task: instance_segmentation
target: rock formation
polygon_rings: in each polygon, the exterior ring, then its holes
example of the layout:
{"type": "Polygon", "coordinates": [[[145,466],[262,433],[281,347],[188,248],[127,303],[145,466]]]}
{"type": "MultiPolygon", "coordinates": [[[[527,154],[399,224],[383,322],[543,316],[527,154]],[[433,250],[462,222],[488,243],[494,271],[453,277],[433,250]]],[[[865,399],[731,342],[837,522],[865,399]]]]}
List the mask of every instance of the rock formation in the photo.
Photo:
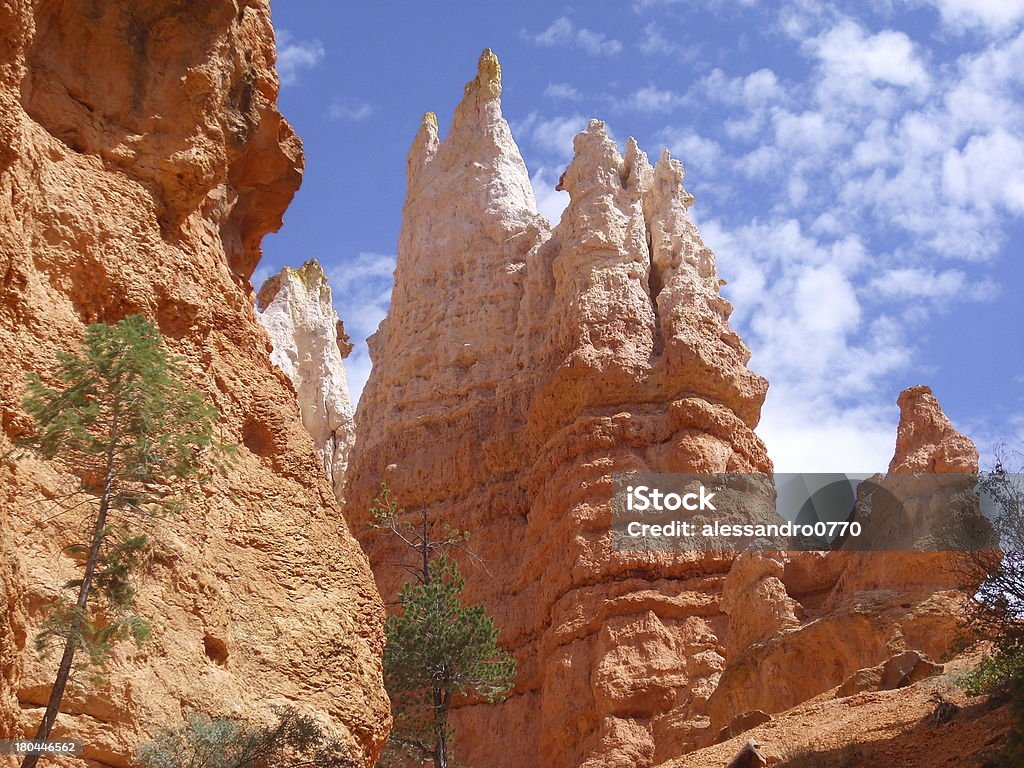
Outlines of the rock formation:
{"type": "MultiPolygon", "coordinates": [[[[394,542],[365,526],[373,498],[385,480],[406,509],[426,509],[432,525],[467,529],[483,567],[467,561],[469,599],[486,601],[519,665],[516,689],[500,706],[458,702],[454,718],[461,760],[501,768],[541,764],[553,768],[651,766],[713,741],[724,728],[759,710],[763,718],[838,685],[857,669],[873,666],[910,647],[937,656],[951,641],[953,594],[934,584],[910,591],[872,589],[857,580],[856,553],[783,555],[612,551],[609,534],[612,477],[621,472],[771,472],[771,462],[754,431],[768,384],[747,368],[748,351],[728,323],[731,307],[721,295],[715,260],[694,226],[680,163],[664,153],[653,166],[631,138],[622,155],[601,122],[593,120],[574,142],[575,156],[559,182],[571,200],[555,228],[538,215],[525,167],[500,109],[501,70],[492,52],[485,51],[443,142],[433,113],[426,115],[409,153],[408,188],[390,313],[369,343],[374,367],[357,409],[357,431],[345,491],[350,518],[373,563],[382,594],[393,597],[403,579],[394,542]]],[[[942,432],[937,416],[934,429],[907,432],[905,451],[926,455],[925,439],[942,432]]],[[[958,442],[946,441],[949,466],[958,442]]]]}
{"type": "Polygon", "coordinates": [[[454,717],[462,759],[485,766],[647,766],[712,737],[707,703],[723,667],[727,619],[717,607],[731,555],[613,553],[609,541],[611,476],[622,471],[770,471],[766,450],[753,432],[768,385],[745,367],[750,353],[727,324],[731,306],[721,296],[712,252],[703,244],[687,210],[693,199],[682,187],[683,167],[666,153],[652,166],[633,140],[621,155],[601,122],[594,121],[575,139],[575,157],[560,182],[572,197],[559,225],[552,229],[537,212],[526,169],[500,109],[501,71],[495,56],[486,50],[443,142],[434,115],[426,115],[409,155],[409,180],[391,311],[369,343],[374,366],[357,411],[357,437],[346,487],[347,507],[385,595],[394,595],[403,575],[384,566],[394,555],[389,541],[362,526],[380,483],[386,480],[406,508],[426,507],[434,524],[465,528],[485,567],[470,570],[469,598],[486,600],[519,664],[517,688],[502,706],[462,705],[454,717]]]}
{"type": "Polygon", "coordinates": [[[309,433],[340,502],[349,453],[355,437],[353,413],[343,361],[352,348],[332,302],[332,294],[323,270],[314,259],[297,269],[286,268],[266,281],[258,293],[257,302],[259,318],[274,345],[270,360],[285,373],[296,392],[303,424],[309,433]]]}
{"type": "Polygon", "coordinates": [[[895,452],[889,466],[889,473],[931,472],[976,474],[979,467],[978,451],[971,440],[956,430],[944,413],[929,387],[918,385],[906,389],[899,396],[900,417],[895,452]]]}
{"type": "Polygon", "coordinates": [[[363,764],[371,762],[390,726],[379,661],[383,640],[383,610],[367,564],[344,522],[287,382],[268,360],[269,342],[252,309],[248,279],[259,257],[261,236],[276,227],[303,174],[301,145],[276,108],[273,34],[266,0],[178,4],[154,1],[14,0],[0,4],[0,457],[0,640],[0,737],[34,732],[55,671],[55,661],[38,659],[32,643],[46,606],[75,567],[61,552],[74,522],[55,514],[55,496],[69,479],[32,457],[7,457],[13,440],[30,428],[20,404],[29,370],[52,378],[57,350],[75,350],[85,324],[142,312],[156,320],[173,351],[184,358],[193,385],[204,389],[223,415],[223,438],[240,445],[238,461],[177,524],[167,525],[155,545],[151,575],[141,585],[139,610],[152,623],[153,638],[140,649],[119,647],[104,687],[67,700],[56,734],[82,737],[92,765],[127,766],[134,748],[165,725],[177,725],[191,711],[265,719],[272,704],[290,701],[327,719],[363,764]]]}
{"type": "MultiPolygon", "coordinates": [[[[743,553],[726,579],[725,595],[735,598],[723,601],[722,609],[730,615],[730,638],[725,671],[709,704],[714,726],[726,726],[738,710],[755,709],[778,713],[842,683],[854,687],[878,675],[882,686],[882,670],[898,669],[907,660],[925,658],[915,673],[921,675],[951,648],[960,633],[961,577],[946,552],[901,552],[897,536],[876,543],[892,546],[893,551],[790,552],[783,563],[759,553],[743,553]]],[[[896,445],[888,476],[873,478],[882,487],[895,487],[901,499],[921,506],[909,516],[919,522],[929,514],[956,519],[948,488],[937,494],[935,473],[923,479],[927,491],[920,503],[903,483],[917,481],[909,472],[970,473],[978,470],[978,453],[972,441],[954,429],[927,387],[910,387],[899,396],[900,414],[896,445]]],[[[950,480],[958,486],[964,483],[965,475],[949,474],[950,480]]],[[[970,487],[962,489],[978,509],[970,487]]],[[[865,522],[866,536],[871,536],[870,522],[865,522]]],[[[906,517],[895,522],[906,527],[906,517]]]]}

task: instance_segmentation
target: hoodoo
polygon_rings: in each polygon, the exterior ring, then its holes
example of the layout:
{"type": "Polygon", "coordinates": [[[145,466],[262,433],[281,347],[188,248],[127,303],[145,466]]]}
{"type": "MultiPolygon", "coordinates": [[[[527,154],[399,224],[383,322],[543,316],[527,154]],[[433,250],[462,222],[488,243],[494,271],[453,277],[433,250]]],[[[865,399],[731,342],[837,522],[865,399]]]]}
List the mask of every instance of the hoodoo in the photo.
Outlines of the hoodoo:
{"type": "Polygon", "coordinates": [[[390,559],[389,542],[363,527],[371,501],[384,480],[407,508],[427,507],[432,523],[468,529],[485,566],[473,574],[468,597],[491,605],[503,630],[500,640],[516,654],[520,672],[513,696],[499,706],[462,705],[455,714],[459,748],[466,762],[499,766],[649,765],[709,739],[708,699],[724,666],[722,637],[727,621],[716,607],[731,557],[661,554],[657,559],[610,551],[610,477],[620,471],[770,471],[765,447],[753,432],[768,385],[745,366],[750,354],[728,323],[731,306],[720,294],[715,262],[687,212],[694,199],[682,188],[683,166],[665,152],[654,166],[631,139],[623,156],[597,120],[575,139],[575,157],[561,180],[572,201],[553,230],[537,212],[525,165],[500,110],[501,69],[487,50],[442,142],[434,115],[427,115],[410,151],[408,188],[390,313],[370,342],[374,366],[356,413],[357,432],[346,488],[347,507],[385,595],[393,595],[401,578],[382,565],[390,559]]]}
{"type": "Polygon", "coordinates": [[[938,582],[900,593],[898,577],[885,602],[857,582],[856,558],[821,555],[613,552],[609,538],[611,481],[617,472],[771,472],[767,451],[755,432],[768,383],[747,367],[749,351],[728,323],[732,307],[721,295],[715,260],[688,212],[695,199],[683,188],[683,166],[665,151],[653,166],[632,138],[621,153],[601,121],[593,120],[574,140],[574,157],[559,182],[571,200],[554,228],[538,215],[522,158],[500,110],[501,70],[492,52],[486,50],[443,141],[434,114],[426,115],[409,155],[408,183],[391,310],[369,343],[374,367],[358,407],[356,435],[345,490],[348,511],[385,597],[394,596],[403,575],[385,565],[396,558],[390,542],[365,526],[373,498],[385,481],[407,509],[426,509],[431,524],[468,530],[483,567],[472,568],[467,597],[487,603],[519,665],[516,689],[503,704],[458,704],[454,716],[459,755],[469,763],[507,768],[539,764],[556,768],[653,765],[715,741],[722,728],[754,711],[775,713],[841,683],[847,674],[885,661],[891,649],[917,648],[935,654],[952,642],[947,621],[954,596],[938,582]]]}
{"type": "Polygon", "coordinates": [[[352,349],[332,301],[332,293],[323,270],[317,261],[311,260],[298,269],[286,268],[266,281],[258,293],[257,302],[259,317],[273,344],[271,361],[285,373],[295,390],[303,423],[311,437],[340,502],[348,458],[354,439],[353,411],[343,359],[352,349]]]}

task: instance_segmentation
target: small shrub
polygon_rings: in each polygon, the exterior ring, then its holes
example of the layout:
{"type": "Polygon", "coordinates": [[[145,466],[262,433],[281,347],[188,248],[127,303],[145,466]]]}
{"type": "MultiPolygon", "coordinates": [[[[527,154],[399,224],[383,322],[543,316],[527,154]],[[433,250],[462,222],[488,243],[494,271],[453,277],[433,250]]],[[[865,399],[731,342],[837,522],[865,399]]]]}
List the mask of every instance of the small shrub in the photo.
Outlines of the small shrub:
{"type": "Polygon", "coordinates": [[[1024,645],[1008,645],[998,648],[994,654],[982,660],[980,664],[962,678],[961,683],[965,691],[972,696],[994,694],[1004,694],[1010,691],[1012,681],[1024,678],[1024,645]]]}
{"type": "Polygon", "coordinates": [[[320,768],[354,768],[357,764],[350,756],[344,744],[328,737],[313,718],[289,707],[275,709],[276,722],[268,726],[256,725],[236,718],[212,718],[196,715],[190,717],[186,726],[174,729],[164,729],[156,739],[140,748],[135,762],[144,768],[295,768],[299,766],[316,766],[320,768]]]}

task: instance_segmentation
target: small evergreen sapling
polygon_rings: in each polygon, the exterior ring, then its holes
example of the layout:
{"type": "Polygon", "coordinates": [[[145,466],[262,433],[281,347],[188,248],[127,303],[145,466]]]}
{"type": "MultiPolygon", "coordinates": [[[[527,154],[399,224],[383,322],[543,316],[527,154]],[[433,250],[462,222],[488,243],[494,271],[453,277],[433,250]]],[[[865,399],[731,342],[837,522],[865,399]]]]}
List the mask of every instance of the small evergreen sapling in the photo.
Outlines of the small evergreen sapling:
{"type": "Polygon", "coordinates": [[[465,581],[453,559],[444,554],[444,549],[463,549],[467,534],[447,528],[444,539],[431,540],[425,509],[417,524],[410,521],[384,485],[372,511],[375,527],[386,529],[416,554],[416,562],[397,564],[415,578],[401,588],[398,601],[401,613],[386,618],[386,645],[383,662],[385,686],[392,701],[395,721],[390,753],[382,763],[421,765],[424,760],[432,760],[436,768],[448,768],[451,755],[449,714],[454,696],[477,696],[489,701],[501,699],[513,688],[516,661],[497,644],[498,630],[483,604],[464,606],[461,599],[465,581]]]}
{"type": "MultiPolygon", "coordinates": [[[[148,635],[147,623],[133,611],[135,593],[131,576],[138,570],[148,542],[146,531],[157,517],[182,510],[186,491],[209,476],[208,468],[219,466],[213,451],[217,410],[206,404],[201,393],[184,384],[181,363],[166,350],[156,325],[141,316],[132,316],[112,325],[100,323],[87,326],[80,354],[58,352],[57,384],[49,387],[37,376],[30,376],[24,406],[37,428],[21,445],[65,470],[76,479],[77,488],[61,500],[62,513],[86,511],[74,543],[65,549],[82,563],[82,575],[66,585],[74,596],[60,597],[51,607],[36,642],[40,651],[63,647],[60,663],[36,740],[45,740],[50,734],[77,658],[93,668],[102,666],[115,642],[129,638],[140,644],[148,635]]],[[[28,755],[21,768],[32,768],[38,761],[38,755],[28,755]]]]}

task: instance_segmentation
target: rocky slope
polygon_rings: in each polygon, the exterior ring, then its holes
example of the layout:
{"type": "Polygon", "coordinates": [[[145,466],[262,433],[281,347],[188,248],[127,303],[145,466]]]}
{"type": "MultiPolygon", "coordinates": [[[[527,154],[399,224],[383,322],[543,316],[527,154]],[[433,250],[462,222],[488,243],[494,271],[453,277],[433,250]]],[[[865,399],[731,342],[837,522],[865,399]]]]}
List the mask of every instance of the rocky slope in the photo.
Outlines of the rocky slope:
{"type": "MultiPolygon", "coordinates": [[[[409,152],[408,186],[390,314],[369,342],[374,368],[357,410],[357,434],[345,490],[349,513],[385,596],[394,595],[404,573],[386,565],[398,556],[393,542],[365,528],[368,508],[384,480],[408,509],[426,508],[433,525],[466,528],[483,567],[467,562],[470,598],[485,600],[519,663],[514,694],[498,707],[462,702],[454,718],[460,755],[469,764],[496,766],[651,766],[715,741],[723,727],[759,708],[771,713],[790,707],[911,646],[937,655],[950,642],[946,585],[924,585],[906,602],[898,585],[885,596],[856,579],[856,557],[743,555],[644,553],[612,552],[608,535],[612,476],[620,471],[769,472],[772,464],[754,431],[768,384],[747,368],[748,350],[729,326],[730,304],[721,296],[714,255],[703,243],[687,210],[694,200],[682,186],[683,168],[665,152],[653,166],[631,138],[622,155],[598,120],[574,139],[574,158],[559,182],[572,199],[554,229],[538,214],[524,164],[500,109],[501,70],[492,52],[485,51],[442,142],[435,115],[427,114],[409,152]]],[[[924,456],[932,431],[922,430],[906,443],[924,456]]]]}
{"type": "MultiPolygon", "coordinates": [[[[865,691],[864,683],[852,679],[909,651],[917,651],[925,657],[916,674],[939,671],[927,666],[945,655],[962,635],[960,606],[966,595],[959,589],[963,575],[950,565],[949,553],[900,551],[892,536],[893,551],[794,552],[783,557],[749,552],[739,556],[726,580],[722,610],[731,617],[725,670],[709,703],[714,728],[722,728],[747,711],[781,712],[845,681],[865,691]]],[[[906,473],[928,471],[971,473],[978,471],[978,453],[972,441],[955,430],[926,386],[907,388],[899,397],[900,417],[895,451],[885,483],[899,482],[906,473]]],[[[928,507],[936,496],[932,487],[924,500],[928,507]]],[[[929,510],[917,509],[911,519],[918,519],[929,510]]],[[[932,511],[949,518],[948,508],[932,511]]],[[[871,522],[865,523],[865,535],[871,535],[871,522]]],[[[960,483],[960,473],[950,477],[960,483]]]]}
{"type": "MultiPolygon", "coordinates": [[[[326,717],[364,763],[373,758],[390,725],[381,679],[382,609],[368,566],[342,518],[320,459],[302,424],[290,382],[269,362],[269,342],[251,307],[249,281],[264,234],[276,227],[302,176],[302,147],[277,110],[273,34],[266,0],[195,3],[15,0],[0,4],[0,455],[29,427],[20,405],[26,371],[53,374],[56,350],[75,348],[85,323],[141,312],[156,320],[174,351],[185,358],[193,384],[204,389],[223,413],[224,438],[242,446],[237,466],[210,488],[202,505],[162,531],[139,607],[153,625],[153,638],[139,650],[120,648],[105,686],[68,702],[57,731],[85,739],[87,764],[125,766],[134,747],[164,724],[175,725],[189,711],[266,718],[273,703],[293,701],[326,717]]],[[[70,540],[73,520],[57,514],[55,495],[69,479],[27,456],[0,462],[0,734],[34,732],[56,663],[38,659],[31,644],[47,604],[75,568],[60,548],[70,540]]]]}
{"type": "Polygon", "coordinates": [[[348,456],[355,439],[353,412],[343,360],[352,349],[342,323],[333,307],[331,290],[322,268],[314,259],[297,269],[286,268],[266,281],[258,293],[257,304],[260,320],[270,337],[273,348],[271,361],[285,373],[295,390],[303,423],[310,435],[332,484],[337,498],[341,501],[348,456]]]}

